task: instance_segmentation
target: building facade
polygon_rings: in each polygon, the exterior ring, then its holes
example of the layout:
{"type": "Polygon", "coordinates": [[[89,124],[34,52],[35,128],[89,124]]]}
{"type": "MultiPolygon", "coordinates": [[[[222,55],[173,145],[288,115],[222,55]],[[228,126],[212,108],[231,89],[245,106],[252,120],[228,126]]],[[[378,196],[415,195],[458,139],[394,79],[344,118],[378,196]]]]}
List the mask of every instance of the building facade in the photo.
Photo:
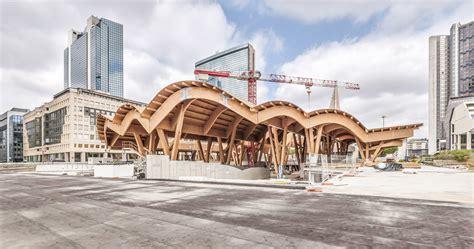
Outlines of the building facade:
{"type": "Polygon", "coordinates": [[[474,21],[463,25],[459,23],[453,24],[450,30],[450,97],[457,97],[466,96],[474,94],[474,21]]]}
{"type": "MultiPolygon", "coordinates": [[[[255,71],[255,51],[252,45],[247,43],[243,45],[232,48],[203,59],[195,63],[195,69],[218,71],[230,71],[234,72],[245,71],[255,71]]],[[[242,100],[249,101],[249,93],[248,95],[249,87],[248,82],[235,79],[225,78],[218,78],[210,77],[208,82],[218,87],[231,93],[236,97],[242,100]]]]}
{"type": "Polygon", "coordinates": [[[83,32],[72,30],[69,33],[68,45],[64,51],[64,88],[82,88],[107,92],[115,96],[123,97],[123,25],[103,18],[91,16],[87,21],[87,26],[83,32]]]}
{"type": "Polygon", "coordinates": [[[444,123],[446,112],[446,108],[449,97],[449,36],[433,36],[429,38],[429,150],[431,154],[439,150],[445,149],[444,145],[445,143],[445,134],[444,123]]]}
{"type": "Polygon", "coordinates": [[[474,96],[465,96],[459,97],[451,98],[447,109],[447,117],[446,121],[447,133],[447,144],[448,148],[452,150],[467,149],[474,149],[474,96]]]}
{"type": "Polygon", "coordinates": [[[406,146],[406,156],[409,158],[417,157],[417,158],[428,155],[428,139],[424,138],[420,139],[409,139],[406,146]]]}
{"type": "Polygon", "coordinates": [[[96,118],[98,114],[107,115],[114,115],[118,108],[124,104],[128,103],[134,106],[144,106],[143,103],[125,99],[100,92],[79,88],[68,88],[55,95],[52,101],[34,109],[24,115],[23,138],[24,156],[24,161],[39,162],[57,160],[68,162],[85,162],[91,157],[110,157],[116,160],[126,160],[128,154],[123,151],[111,150],[106,150],[104,143],[99,140],[96,127],[96,118]]]}
{"type": "Polygon", "coordinates": [[[23,115],[29,111],[26,109],[17,108],[13,108],[0,116],[0,162],[19,162],[23,161],[23,115]]]}
{"type": "Polygon", "coordinates": [[[429,153],[432,154],[438,151],[452,148],[450,119],[449,113],[466,98],[474,96],[474,21],[466,24],[457,23],[452,25],[450,31],[450,35],[433,36],[429,38],[429,153]]]}

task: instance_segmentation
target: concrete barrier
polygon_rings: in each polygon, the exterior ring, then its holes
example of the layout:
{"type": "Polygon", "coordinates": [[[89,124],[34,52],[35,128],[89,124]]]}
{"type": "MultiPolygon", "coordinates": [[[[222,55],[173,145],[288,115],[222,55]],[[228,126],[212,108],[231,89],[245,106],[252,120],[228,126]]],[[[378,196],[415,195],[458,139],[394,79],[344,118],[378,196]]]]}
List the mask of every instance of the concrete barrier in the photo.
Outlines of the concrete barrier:
{"type": "Polygon", "coordinates": [[[171,161],[168,156],[160,155],[148,155],[147,158],[146,178],[155,179],[172,179],[176,180],[197,179],[236,179],[247,180],[266,179],[270,177],[270,173],[269,169],[262,167],[254,167],[242,169],[237,167],[218,163],[206,163],[202,161],[171,161]]]}
{"type": "Polygon", "coordinates": [[[111,177],[109,178],[116,177],[133,177],[134,173],[134,165],[132,164],[127,164],[123,165],[95,165],[94,170],[94,176],[97,177],[111,177]]]}
{"type": "Polygon", "coordinates": [[[43,164],[41,165],[37,165],[36,167],[36,171],[39,172],[74,172],[89,171],[93,171],[94,169],[94,165],[82,164],[43,164]]]}

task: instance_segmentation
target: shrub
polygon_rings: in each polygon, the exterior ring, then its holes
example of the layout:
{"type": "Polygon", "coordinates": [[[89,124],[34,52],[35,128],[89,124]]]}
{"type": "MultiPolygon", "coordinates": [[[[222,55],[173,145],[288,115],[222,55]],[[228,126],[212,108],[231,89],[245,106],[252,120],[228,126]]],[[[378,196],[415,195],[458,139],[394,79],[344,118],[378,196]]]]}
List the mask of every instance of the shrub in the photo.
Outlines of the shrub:
{"type": "Polygon", "coordinates": [[[471,150],[454,150],[452,151],[445,151],[438,153],[440,154],[435,155],[435,159],[438,160],[455,160],[459,162],[464,162],[468,160],[470,156],[471,150]]]}
{"type": "Polygon", "coordinates": [[[464,162],[468,160],[470,156],[470,150],[457,150],[455,151],[451,151],[451,153],[454,159],[459,162],[464,162]]]}

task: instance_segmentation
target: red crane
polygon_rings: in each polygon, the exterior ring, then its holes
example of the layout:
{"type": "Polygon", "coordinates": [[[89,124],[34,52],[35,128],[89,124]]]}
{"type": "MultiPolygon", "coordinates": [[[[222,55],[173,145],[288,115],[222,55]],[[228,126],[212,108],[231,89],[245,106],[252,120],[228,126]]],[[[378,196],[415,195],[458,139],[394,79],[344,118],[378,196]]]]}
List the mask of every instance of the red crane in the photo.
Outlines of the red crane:
{"type": "Polygon", "coordinates": [[[342,82],[335,80],[327,80],[311,78],[302,77],[298,77],[276,74],[272,74],[264,75],[257,71],[244,71],[240,72],[218,71],[213,71],[195,69],[194,73],[199,79],[204,80],[208,80],[209,76],[215,77],[230,78],[236,79],[248,82],[248,101],[254,104],[257,102],[256,95],[257,86],[256,84],[257,80],[260,80],[269,82],[291,84],[304,85],[309,96],[311,92],[311,87],[314,86],[335,88],[339,87],[347,89],[356,90],[360,89],[359,85],[355,83],[346,82],[342,82]]]}

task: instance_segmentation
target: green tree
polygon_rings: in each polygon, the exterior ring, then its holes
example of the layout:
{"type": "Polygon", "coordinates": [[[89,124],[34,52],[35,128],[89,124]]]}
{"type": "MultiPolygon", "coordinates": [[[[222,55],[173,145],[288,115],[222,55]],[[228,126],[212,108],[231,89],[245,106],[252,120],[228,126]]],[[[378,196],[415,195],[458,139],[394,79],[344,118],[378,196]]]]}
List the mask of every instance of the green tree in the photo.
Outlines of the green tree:
{"type": "Polygon", "coordinates": [[[387,148],[383,150],[383,154],[384,156],[390,154],[392,154],[398,151],[398,147],[390,147],[392,148],[387,148]]]}

